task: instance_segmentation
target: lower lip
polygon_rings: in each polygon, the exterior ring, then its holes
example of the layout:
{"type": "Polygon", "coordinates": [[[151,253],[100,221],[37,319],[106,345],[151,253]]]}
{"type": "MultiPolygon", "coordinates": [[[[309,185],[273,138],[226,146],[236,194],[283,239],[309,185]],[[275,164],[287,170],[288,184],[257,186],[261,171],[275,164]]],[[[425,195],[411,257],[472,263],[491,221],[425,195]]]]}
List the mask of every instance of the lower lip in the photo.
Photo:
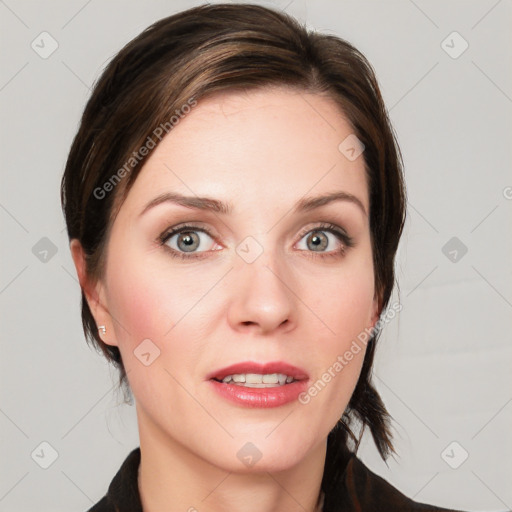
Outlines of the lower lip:
{"type": "Polygon", "coordinates": [[[259,388],[246,387],[233,384],[222,383],[212,379],[209,381],[212,385],[215,391],[225,398],[237,404],[248,407],[259,408],[269,408],[281,406],[297,400],[299,395],[307,389],[307,380],[296,381],[285,385],[273,387],[259,388]]]}

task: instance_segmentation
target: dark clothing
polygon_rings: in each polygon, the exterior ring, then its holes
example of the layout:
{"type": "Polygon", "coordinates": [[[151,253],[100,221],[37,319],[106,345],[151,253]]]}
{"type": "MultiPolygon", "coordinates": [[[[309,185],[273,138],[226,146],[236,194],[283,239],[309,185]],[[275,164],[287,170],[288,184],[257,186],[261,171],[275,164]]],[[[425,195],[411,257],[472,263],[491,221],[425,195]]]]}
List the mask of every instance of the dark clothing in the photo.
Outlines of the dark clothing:
{"type": "MultiPolygon", "coordinates": [[[[414,502],[396,489],[382,478],[371,471],[352,452],[348,452],[343,464],[335,474],[334,480],[325,491],[323,510],[325,512],[436,512],[457,512],[450,509],[442,508],[414,502]]],[[[138,471],[140,460],[140,448],[136,448],[128,456],[110,484],[107,494],[87,512],[143,512],[138,489],[138,471]]],[[[167,512],[174,512],[170,506],[167,512]]]]}

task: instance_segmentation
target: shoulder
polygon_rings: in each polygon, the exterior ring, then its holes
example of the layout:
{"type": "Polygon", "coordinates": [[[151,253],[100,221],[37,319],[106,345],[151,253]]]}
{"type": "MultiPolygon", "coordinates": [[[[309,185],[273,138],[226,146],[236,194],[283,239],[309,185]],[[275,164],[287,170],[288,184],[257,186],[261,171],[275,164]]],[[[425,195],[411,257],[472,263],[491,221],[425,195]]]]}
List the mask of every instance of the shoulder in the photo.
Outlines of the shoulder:
{"type": "Polygon", "coordinates": [[[108,500],[107,496],[105,496],[91,508],[86,511],[89,512],[115,512],[115,509],[112,504],[108,502],[108,500]]]}
{"type": "Polygon", "coordinates": [[[107,494],[86,512],[142,512],[142,507],[138,490],[138,470],[140,462],[140,447],[137,447],[129,453],[111,482],[109,486],[107,494]]]}
{"type": "Polygon", "coordinates": [[[396,512],[463,512],[413,501],[381,477],[370,470],[362,461],[352,454],[343,473],[343,478],[337,483],[331,497],[330,502],[324,509],[325,512],[357,511],[392,510],[396,512]]]}

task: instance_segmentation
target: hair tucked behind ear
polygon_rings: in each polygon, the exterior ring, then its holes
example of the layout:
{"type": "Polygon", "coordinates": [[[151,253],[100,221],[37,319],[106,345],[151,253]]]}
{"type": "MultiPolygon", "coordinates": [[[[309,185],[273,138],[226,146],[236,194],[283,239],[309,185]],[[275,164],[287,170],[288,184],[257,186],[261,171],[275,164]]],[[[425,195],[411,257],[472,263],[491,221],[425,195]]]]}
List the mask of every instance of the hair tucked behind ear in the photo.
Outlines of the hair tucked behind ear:
{"type": "MultiPolygon", "coordinates": [[[[298,91],[317,93],[333,99],[365,147],[363,154],[370,199],[370,228],[375,276],[375,290],[379,297],[381,310],[386,309],[394,284],[394,259],[405,220],[405,195],[401,157],[373,69],[365,57],[349,43],[340,38],[309,31],[287,14],[261,6],[246,4],[215,4],[196,7],[158,21],[126,45],[110,62],[95,85],[71,148],[62,181],[61,196],[69,238],[79,240],[85,250],[88,275],[95,279],[102,276],[109,230],[119,208],[135,180],[147,157],[136,152],[150,140],[156,145],[161,139],[155,136],[156,128],[165,126],[187,105],[218,92],[237,91],[274,86],[286,86],[298,91]],[[115,178],[117,184],[107,193],[104,185],[115,178]]],[[[360,377],[347,410],[329,437],[329,461],[352,439],[358,447],[359,442],[350,428],[355,419],[369,429],[383,460],[392,450],[389,415],[370,380],[377,335],[368,344],[360,377]]],[[[126,383],[126,374],[118,348],[103,344],[85,297],[82,292],[82,321],[86,336],[119,370],[121,383],[126,383]]]]}

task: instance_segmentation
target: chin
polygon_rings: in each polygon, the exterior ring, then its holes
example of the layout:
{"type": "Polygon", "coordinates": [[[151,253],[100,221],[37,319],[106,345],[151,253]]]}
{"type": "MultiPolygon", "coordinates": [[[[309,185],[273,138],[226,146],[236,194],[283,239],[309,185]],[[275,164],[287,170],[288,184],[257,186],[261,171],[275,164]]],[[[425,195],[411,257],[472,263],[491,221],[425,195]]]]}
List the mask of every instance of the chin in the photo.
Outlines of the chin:
{"type": "Polygon", "coordinates": [[[254,461],[235,461],[231,458],[224,461],[225,463],[220,466],[222,470],[237,474],[257,474],[276,473],[289,470],[299,464],[301,460],[301,454],[295,453],[293,457],[281,458],[279,454],[274,454],[266,456],[263,454],[260,459],[254,459],[254,461]]]}
{"type": "Polygon", "coordinates": [[[213,463],[217,466],[227,471],[240,474],[253,474],[270,472],[273,473],[288,470],[299,464],[302,460],[308,456],[308,447],[304,442],[287,442],[281,437],[277,437],[270,442],[269,439],[253,437],[251,442],[248,437],[244,437],[244,439],[234,440],[225,446],[213,463]]]}

